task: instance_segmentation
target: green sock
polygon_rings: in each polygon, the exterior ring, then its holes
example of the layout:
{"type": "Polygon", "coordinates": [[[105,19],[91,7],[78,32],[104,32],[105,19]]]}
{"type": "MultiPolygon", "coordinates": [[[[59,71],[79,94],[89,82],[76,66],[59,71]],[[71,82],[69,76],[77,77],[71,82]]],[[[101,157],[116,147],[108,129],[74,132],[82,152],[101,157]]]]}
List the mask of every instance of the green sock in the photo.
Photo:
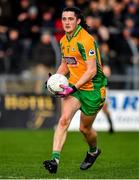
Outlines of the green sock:
{"type": "Polygon", "coordinates": [[[98,147],[89,146],[89,152],[92,153],[96,152],[97,148],[98,147]]]}
{"type": "Polygon", "coordinates": [[[52,159],[55,159],[59,161],[60,157],[60,152],[58,151],[53,151],[52,154],[52,159]]]}

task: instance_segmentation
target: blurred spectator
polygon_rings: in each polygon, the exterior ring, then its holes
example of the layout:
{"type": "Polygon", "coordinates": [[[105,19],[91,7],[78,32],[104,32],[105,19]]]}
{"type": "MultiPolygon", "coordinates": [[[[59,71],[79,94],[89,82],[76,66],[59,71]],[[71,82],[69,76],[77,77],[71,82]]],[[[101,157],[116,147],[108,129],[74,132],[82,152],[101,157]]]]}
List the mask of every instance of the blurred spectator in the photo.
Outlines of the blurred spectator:
{"type": "Polygon", "coordinates": [[[132,2],[130,3],[129,3],[127,7],[127,11],[125,15],[125,18],[129,18],[133,20],[136,25],[139,24],[138,11],[137,13],[138,9],[138,6],[139,4],[137,4],[132,2]]]}
{"type": "MultiPolygon", "coordinates": [[[[122,33],[122,37],[120,41],[116,43],[120,44],[119,45],[119,48],[117,48],[117,53],[118,51],[120,66],[118,67],[122,69],[120,70],[123,71],[128,77],[132,75],[132,77],[137,77],[139,74],[139,43],[139,39],[137,35],[138,34],[131,33],[129,29],[127,28],[125,28],[122,33]]],[[[133,82],[128,82],[128,80],[125,86],[126,89],[133,89],[133,82]]]]}
{"type": "Polygon", "coordinates": [[[44,32],[41,36],[40,41],[36,45],[33,50],[33,53],[32,62],[34,66],[33,70],[36,76],[39,77],[39,78],[36,83],[35,88],[35,92],[37,93],[41,93],[42,91],[42,86],[44,82],[43,80],[47,77],[49,72],[54,73],[55,69],[56,61],[56,54],[55,49],[52,42],[52,36],[48,33],[50,32],[44,32]]]}
{"type": "Polygon", "coordinates": [[[0,0],[0,24],[6,26],[11,26],[12,25],[12,21],[13,15],[11,3],[13,3],[9,0],[0,0]]]}
{"type": "Polygon", "coordinates": [[[75,3],[75,5],[79,8],[85,13],[86,13],[88,7],[89,1],[87,0],[76,0],[75,3]]]}
{"type": "Polygon", "coordinates": [[[135,22],[130,18],[126,18],[124,22],[125,27],[127,27],[130,31],[131,32],[135,31],[135,22]]]}
{"type": "Polygon", "coordinates": [[[22,68],[25,66],[22,64],[22,51],[23,49],[21,43],[19,39],[19,34],[18,30],[14,29],[11,29],[9,32],[9,39],[8,41],[6,53],[8,58],[9,64],[9,73],[15,74],[19,74],[22,72],[22,68]]]}
{"type": "Polygon", "coordinates": [[[102,42],[104,43],[101,43],[100,48],[101,56],[103,64],[103,71],[106,76],[106,77],[110,77],[111,73],[110,62],[110,50],[108,44],[106,42],[102,42]]]}
{"type": "Polygon", "coordinates": [[[119,73],[122,74],[126,74],[126,72],[125,72],[128,65],[132,63],[131,62],[132,53],[129,43],[130,39],[131,41],[131,36],[130,29],[128,28],[124,28],[122,32],[122,33],[121,37],[116,40],[118,41],[115,41],[115,48],[118,55],[117,59],[118,63],[119,65],[120,63],[119,69],[119,73]]]}
{"type": "Polygon", "coordinates": [[[0,26],[0,74],[3,73],[7,73],[9,68],[8,63],[6,56],[6,50],[7,36],[6,37],[7,28],[2,26],[0,26]]]}
{"type": "Polygon", "coordinates": [[[107,0],[99,0],[99,3],[98,10],[99,8],[100,12],[104,12],[104,13],[110,10],[110,8],[109,1],[107,0]]]}
{"type": "Polygon", "coordinates": [[[39,34],[40,28],[40,23],[39,14],[38,10],[36,6],[30,6],[30,8],[28,10],[29,26],[30,26],[30,35],[29,33],[32,43],[32,44],[36,43],[36,42],[39,38],[40,32],[39,34]]]}
{"type": "Polygon", "coordinates": [[[22,44],[24,49],[22,50],[24,51],[23,54],[24,57],[23,58],[24,60],[28,59],[29,52],[31,47],[31,42],[30,31],[30,27],[29,14],[28,14],[30,6],[30,1],[28,0],[20,0],[20,4],[19,11],[17,17],[17,21],[16,19],[17,23],[16,26],[20,33],[20,37],[21,41],[22,44]]]}
{"type": "Polygon", "coordinates": [[[65,0],[64,4],[65,2],[65,7],[71,7],[75,6],[75,1],[73,0],[65,0]]]}
{"type": "Polygon", "coordinates": [[[99,2],[96,0],[91,0],[89,3],[87,14],[88,15],[95,17],[101,17],[102,15],[102,14],[99,9],[99,2]]]}
{"type": "Polygon", "coordinates": [[[110,30],[116,31],[120,31],[123,27],[123,17],[124,19],[123,14],[123,8],[122,1],[117,1],[113,2],[111,9],[108,13],[107,12],[104,18],[104,25],[108,26],[109,27],[114,28],[110,30]]]}
{"type": "Polygon", "coordinates": [[[30,1],[28,0],[20,0],[20,5],[18,14],[17,19],[17,28],[18,28],[20,33],[20,37],[23,39],[26,38],[30,38],[30,27],[28,15],[29,10],[30,6],[30,1]]]}
{"type": "MultiPolygon", "coordinates": [[[[102,60],[103,68],[103,72],[107,78],[109,78],[111,74],[111,70],[110,61],[111,61],[110,56],[110,51],[109,47],[107,43],[103,42],[100,47],[101,56],[102,60]]],[[[113,133],[114,132],[112,120],[108,107],[108,102],[106,97],[106,101],[102,109],[102,110],[106,116],[107,119],[109,124],[109,133],[113,133]]],[[[108,89],[107,87],[107,91],[108,93],[108,89]]]]}
{"type": "Polygon", "coordinates": [[[89,32],[94,35],[95,34],[96,36],[97,32],[97,29],[95,27],[95,18],[93,16],[89,15],[87,15],[86,18],[86,22],[89,28],[89,32]]]}
{"type": "Polygon", "coordinates": [[[122,1],[124,6],[126,6],[132,1],[130,0],[124,0],[122,1]]]}
{"type": "Polygon", "coordinates": [[[102,22],[101,18],[100,17],[96,17],[88,16],[86,18],[86,22],[89,27],[89,30],[91,34],[96,34],[98,38],[97,38],[100,42],[103,41],[108,41],[110,37],[109,34],[108,28],[103,25],[102,22]]]}
{"type": "Polygon", "coordinates": [[[129,83],[127,83],[126,88],[127,89],[139,89],[139,83],[138,79],[139,75],[139,39],[138,34],[134,33],[132,33],[131,36],[131,40],[129,42],[132,53],[131,66],[129,65],[126,69],[126,74],[128,75],[130,74],[131,76],[131,73],[133,77],[133,81],[129,83]]]}
{"type": "Polygon", "coordinates": [[[108,41],[110,37],[109,34],[108,28],[103,25],[102,22],[101,18],[100,17],[96,17],[98,18],[95,18],[95,29],[96,27],[98,34],[97,32],[99,39],[100,37],[100,41],[108,41]]]}
{"type": "Polygon", "coordinates": [[[49,10],[45,10],[42,14],[41,24],[41,28],[43,31],[46,30],[51,32],[54,31],[54,25],[53,12],[52,13],[51,9],[47,9],[49,10]]]}

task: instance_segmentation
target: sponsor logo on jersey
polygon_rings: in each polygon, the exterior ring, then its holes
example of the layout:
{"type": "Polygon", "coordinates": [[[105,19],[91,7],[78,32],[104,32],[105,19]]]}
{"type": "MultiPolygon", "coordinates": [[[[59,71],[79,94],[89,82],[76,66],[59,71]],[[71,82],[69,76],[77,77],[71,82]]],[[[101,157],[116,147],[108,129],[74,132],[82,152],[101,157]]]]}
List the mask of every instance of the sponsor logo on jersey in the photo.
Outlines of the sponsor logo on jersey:
{"type": "Polygon", "coordinates": [[[75,52],[75,47],[72,47],[72,52],[75,52]]]}
{"type": "Polygon", "coordinates": [[[64,57],[65,60],[67,64],[74,65],[78,64],[77,63],[77,61],[75,57],[64,57]]]}
{"type": "Polygon", "coordinates": [[[95,55],[95,51],[92,49],[90,49],[89,52],[89,56],[91,56],[95,55]]]}

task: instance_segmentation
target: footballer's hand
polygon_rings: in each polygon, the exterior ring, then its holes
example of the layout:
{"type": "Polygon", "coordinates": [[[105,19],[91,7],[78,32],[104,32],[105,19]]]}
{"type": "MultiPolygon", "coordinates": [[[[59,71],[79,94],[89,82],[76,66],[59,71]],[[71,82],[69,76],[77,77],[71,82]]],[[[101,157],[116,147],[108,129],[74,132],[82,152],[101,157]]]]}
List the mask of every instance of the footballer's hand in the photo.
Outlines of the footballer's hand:
{"type": "Polygon", "coordinates": [[[70,87],[65,85],[60,85],[60,87],[64,89],[63,90],[62,92],[58,92],[57,95],[59,95],[61,97],[65,97],[77,91],[77,88],[74,86],[70,87]]]}
{"type": "Polygon", "coordinates": [[[47,89],[47,83],[48,79],[53,75],[49,72],[48,74],[48,78],[45,83],[45,89],[47,89]]]}

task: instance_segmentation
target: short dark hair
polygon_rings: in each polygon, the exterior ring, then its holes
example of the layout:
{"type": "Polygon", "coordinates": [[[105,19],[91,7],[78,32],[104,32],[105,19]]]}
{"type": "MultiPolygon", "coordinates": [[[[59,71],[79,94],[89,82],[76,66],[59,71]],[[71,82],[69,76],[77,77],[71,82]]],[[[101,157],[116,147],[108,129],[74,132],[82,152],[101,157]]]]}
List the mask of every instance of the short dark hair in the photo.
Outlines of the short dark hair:
{"type": "Polygon", "coordinates": [[[63,12],[68,11],[74,12],[77,18],[80,19],[81,19],[80,25],[86,30],[88,30],[88,24],[87,26],[85,18],[82,12],[79,8],[74,6],[75,7],[66,7],[63,11],[63,12]]]}

